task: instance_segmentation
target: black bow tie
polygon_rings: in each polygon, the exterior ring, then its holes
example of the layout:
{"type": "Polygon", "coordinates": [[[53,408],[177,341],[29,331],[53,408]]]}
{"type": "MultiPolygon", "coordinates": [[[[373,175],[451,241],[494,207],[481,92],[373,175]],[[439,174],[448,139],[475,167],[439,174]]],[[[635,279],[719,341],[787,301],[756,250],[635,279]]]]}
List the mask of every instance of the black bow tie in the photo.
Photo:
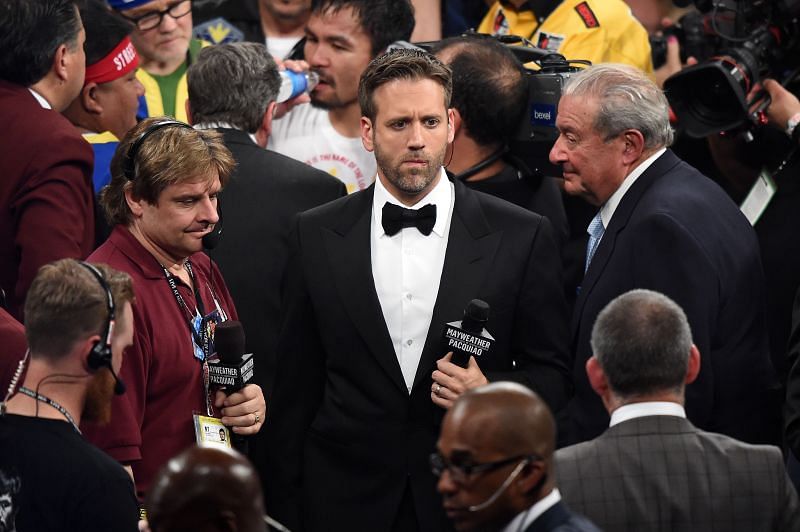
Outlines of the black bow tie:
{"type": "Polygon", "coordinates": [[[436,219],[436,206],[433,204],[428,204],[417,210],[408,209],[386,202],[382,210],[382,224],[385,232],[388,236],[392,236],[399,232],[402,228],[411,227],[416,227],[423,235],[427,236],[432,232],[436,219]]]}

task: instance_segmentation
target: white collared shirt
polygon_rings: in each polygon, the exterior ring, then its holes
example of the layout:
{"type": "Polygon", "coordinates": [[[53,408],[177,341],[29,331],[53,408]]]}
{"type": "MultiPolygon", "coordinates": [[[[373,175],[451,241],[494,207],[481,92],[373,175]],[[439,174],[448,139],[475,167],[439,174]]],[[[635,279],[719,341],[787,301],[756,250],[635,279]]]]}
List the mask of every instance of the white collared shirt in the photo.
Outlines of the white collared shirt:
{"type": "Polygon", "coordinates": [[[554,488],[551,492],[525,511],[517,515],[509,524],[505,526],[502,532],[517,532],[526,530],[534,521],[546,511],[556,504],[562,499],[558,489],[554,488]]]}
{"type": "Polygon", "coordinates": [[[641,417],[660,415],[686,418],[685,410],[683,406],[677,403],[671,402],[664,402],[653,401],[645,402],[631,403],[620,407],[612,412],[609,427],[613,426],[622,422],[641,417]]]}
{"type": "Polygon", "coordinates": [[[371,263],[375,287],[382,311],[407,388],[410,393],[429,328],[438,292],[447,245],[454,202],[454,188],[442,168],[438,182],[428,194],[416,204],[408,208],[416,210],[428,204],[436,205],[436,221],[431,234],[425,237],[414,227],[404,228],[391,237],[385,234],[382,224],[382,209],[386,202],[405,207],[400,201],[393,197],[383,185],[380,178],[376,178],[371,219],[371,263]]]}
{"type": "Polygon", "coordinates": [[[42,108],[52,110],[52,107],[48,101],[40,94],[34,90],[28,87],[29,92],[33,95],[42,108]]]}
{"type": "MultiPolygon", "coordinates": [[[[197,130],[222,129],[231,129],[240,131],[244,131],[242,129],[227,122],[221,121],[215,121],[213,122],[204,122],[196,124],[193,124],[193,128],[197,130]]],[[[247,133],[251,139],[254,143],[258,144],[255,134],[251,133],[247,133]]]]}
{"type": "Polygon", "coordinates": [[[640,164],[625,178],[619,187],[604,204],[600,210],[603,227],[607,229],[614,213],[624,196],[631,187],[636,181],[661,155],[665,153],[666,148],[662,148],[655,153],[640,164]]]}

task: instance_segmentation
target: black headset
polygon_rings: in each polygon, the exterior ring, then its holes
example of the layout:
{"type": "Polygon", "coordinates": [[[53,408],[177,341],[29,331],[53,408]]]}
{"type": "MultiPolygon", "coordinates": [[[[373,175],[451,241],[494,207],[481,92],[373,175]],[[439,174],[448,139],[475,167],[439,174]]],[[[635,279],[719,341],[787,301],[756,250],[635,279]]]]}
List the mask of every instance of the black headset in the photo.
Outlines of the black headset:
{"type": "Polygon", "coordinates": [[[134,181],[136,176],[136,158],[145,140],[153,133],[161,129],[169,127],[179,127],[193,129],[191,125],[175,120],[163,120],[152,124],[143,131],[130,146],[122,163],[122,167],[123,175],[130,181],[134,181]]]}
{"type": "Polygon", "coordinates": [[[106,305],[107,315],[100,340],[96,341],[89,352],[87,358],[87,364],[91,370],[96,370],[102,367],[112,368],[112,357],[111,338],[113,333],[115,322],[115,306],[112,293],[109,286],[100,270],[91,264],[84,262],[79,263],[90,272],[97,280],[106,294],[106,305]]]}

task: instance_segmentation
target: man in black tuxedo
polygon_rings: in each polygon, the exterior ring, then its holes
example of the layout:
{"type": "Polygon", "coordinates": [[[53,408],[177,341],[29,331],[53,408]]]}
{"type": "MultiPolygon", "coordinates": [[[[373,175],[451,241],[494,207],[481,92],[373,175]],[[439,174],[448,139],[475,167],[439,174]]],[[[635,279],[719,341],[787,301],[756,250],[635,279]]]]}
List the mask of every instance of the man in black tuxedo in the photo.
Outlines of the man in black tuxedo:
{"type": "Polygon", "coordinates": [[[278,346],[278,370],[270,412],[268,510],[294,530],[299,530],[302,515],[306,530],[440,530],[449,528],[428,462],[443,413],[464,391],[492,380],[514,380],[535,389],[554,410],[563,406],[569,396],[565,306],[560,287],[560,260],[549,222],[538,215],[448,180],[442,166],[448,143],[453,141],[450,70],[428,53],[400,49],[372,61],[359,82],[363,146],[375,153],[379,171],[373,187],[299,215],[287,277],[285,318],[278,346]],[[490,330],[496,340],[490,355],[470,359],[466,369],[452,364],[440,341],[444,324],[461,318],[466,303],[477,297],[491,304],[490,330]]]}
{"type": "Polygon", "coordinates": [[[672,138],[666,98],[648,77],[630,66],[606,64],[595,65],[571,77],[563,89],[556,122],[560,135],[551,151],[551,162],[563,165],[565,192],[582,196],[599,209],[586,232],[590,234],[585,273],[573,314],[572,333],[576,395],[569,408],[571,421],[569,442],[579,442],[598,436],[608,424],[608,415],[590,385],[583,367],[591,355],[590,333],[597,314],[610,300],[633,288],[646,288],[662,292],[677,302],[687,314],[695,342],[703,357],[700,375],[687,389],[687,417],[701,429],[722,433],[750,442],[776,442],[779,410],[770,392],[775,382],[767,338],[764,279],[756,235],[744,215],[718,186],[667,150],[672,138]]]}

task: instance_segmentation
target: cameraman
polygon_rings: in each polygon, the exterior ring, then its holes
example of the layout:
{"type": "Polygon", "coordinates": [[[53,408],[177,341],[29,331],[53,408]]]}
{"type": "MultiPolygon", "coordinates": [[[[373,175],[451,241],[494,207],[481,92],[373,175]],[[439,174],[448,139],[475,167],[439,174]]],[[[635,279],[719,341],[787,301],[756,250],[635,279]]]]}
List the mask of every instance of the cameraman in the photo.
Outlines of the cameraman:
{"type": "Polygon", "coordinates": [[[448,170],[469,187],[498,197],[547,217],[553,225],[559,244],[563,244],[568,234],[568,225],[558,185],[552,177],[533,176],[510,165],[507,157],[508,143],[515,130],[514,126],[525,112],[528,95],[527,83],[520,64],[509,50],[494,39],[478,37],[453,37],[440,42],[433,49],[434,54],[452,69],[453,77],[454,138],[448,170]]]}

